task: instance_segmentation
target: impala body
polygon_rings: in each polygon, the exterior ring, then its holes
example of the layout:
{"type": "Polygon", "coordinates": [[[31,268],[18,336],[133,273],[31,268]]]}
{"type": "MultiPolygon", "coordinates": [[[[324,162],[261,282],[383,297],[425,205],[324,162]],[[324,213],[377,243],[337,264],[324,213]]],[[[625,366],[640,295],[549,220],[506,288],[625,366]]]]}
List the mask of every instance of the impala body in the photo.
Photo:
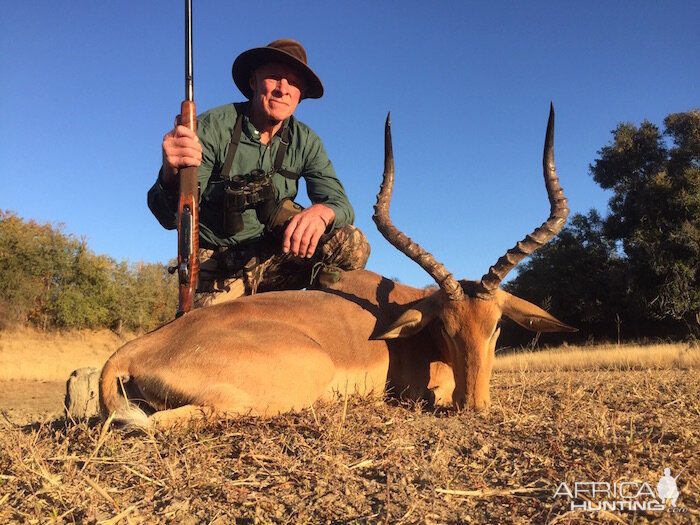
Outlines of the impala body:
{"type": "Polygon", "coordinates": [[[385,392],[406,398],[475,409],[485,409],[489,403],[489,379],[502,315],[533,331],[574,331],[540,308],[497,288],[505,275],[523,258],[557,234],[569,213],[553,165],[553,116],[551,112],[545,145],[544,175],[551,206],[549,219],[504,255],[479,281],[457,281],[439,262],[394,227],[387,215],[394,178],[389,122],[387,118],[384,179],[375,210],[375,221],[383,235],[399,250],[416,261],[434,278],[440,288],[432,292],[403,285],[366,270],[340,273],[340,278],[322,290],[268,292],[193,311],[117,350],[103,368],[100,385],[100,405],[103,418],[116,411],[117,418],[139,424],[174,422],[207,414],[232,415],[249,414],[268,415],[305,408],[317,401],[340,394],[380,395],[385,392]],[[136,403],[143,411],[133,410],[136,403]]]}

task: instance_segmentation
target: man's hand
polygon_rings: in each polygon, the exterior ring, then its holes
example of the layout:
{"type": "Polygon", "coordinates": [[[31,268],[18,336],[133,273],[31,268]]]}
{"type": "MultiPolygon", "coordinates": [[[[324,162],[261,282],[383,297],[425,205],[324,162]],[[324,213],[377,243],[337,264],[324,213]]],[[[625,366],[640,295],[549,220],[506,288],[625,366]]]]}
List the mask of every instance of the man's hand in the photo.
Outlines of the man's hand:
{"type": "Polygon", "coordinates": [[[317,247],[319,239],[325,232],[328,226],[335,218],[335,212],[330,208],[321,204],[314,204],[292,218],[285,230],[283,238],[283,253],[291,253],[296,256],[309,258],[312,257],[317,247]]]}
{"type": "Polygon", "coordinates": [[[175,184],[178,171],[185,167],[196,167],[200,165],[202,160],[202,149],[195,132],[184,126],[176,125],[176,127],[165,135],[163,139],[162,146],[163,168],[161,173],[162,183],[166,186],[171,186],[175,184]]]}

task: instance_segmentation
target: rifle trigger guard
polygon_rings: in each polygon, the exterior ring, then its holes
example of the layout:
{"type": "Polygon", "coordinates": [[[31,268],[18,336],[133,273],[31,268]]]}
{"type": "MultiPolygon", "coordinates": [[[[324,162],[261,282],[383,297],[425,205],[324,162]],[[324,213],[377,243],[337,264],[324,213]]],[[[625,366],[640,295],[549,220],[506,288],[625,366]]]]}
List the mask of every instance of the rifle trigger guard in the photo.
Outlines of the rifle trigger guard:
{"type": "Polygon", "coordinates": [[[179,279],[182,284],[189,284],[190,280],[189,269],[188,261],[183,260],[178,267],[178,271],[179,279]]]}

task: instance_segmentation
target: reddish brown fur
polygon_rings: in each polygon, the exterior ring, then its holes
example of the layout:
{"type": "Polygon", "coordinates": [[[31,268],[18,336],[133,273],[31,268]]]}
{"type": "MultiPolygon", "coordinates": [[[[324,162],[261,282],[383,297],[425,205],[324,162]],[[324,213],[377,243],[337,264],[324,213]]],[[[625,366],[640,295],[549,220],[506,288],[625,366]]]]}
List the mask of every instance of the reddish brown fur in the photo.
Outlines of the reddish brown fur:
{"type": "MultiPolygon", "coordinates": [[[[393,395],[479,409],[489,406],[488,386],[497,332],[496,326],[510,295],[499,291],[491,302],[467,297],[461,302],[448,301],[442,291],[421,290],[397,283],[371,272],[363,270],[343,273],[339,281],[326,290],[275,292],[260,294],[192,312],[124,346],[109,359],[102,372],[100,394],[102,417],[117,410],[123,419],[129,419],[127,405],[117,385],[121,377],[132,401],[140,401],[156,412],[150,419],[163,422],[201,415],[203,410],[225,414],[272,414],[299,409],[339,393],[380,394],[387,388],[393,395]],[[418,309],[422,312],[414,327],[401,320],[407,316],[415,320],[418,309]]],[[[551,322],[551,315],[520,299],[518,315],[538,316],[551,322]]],[[[473,283],[466,281],[461,283],[467,294],[473,283]]]]}

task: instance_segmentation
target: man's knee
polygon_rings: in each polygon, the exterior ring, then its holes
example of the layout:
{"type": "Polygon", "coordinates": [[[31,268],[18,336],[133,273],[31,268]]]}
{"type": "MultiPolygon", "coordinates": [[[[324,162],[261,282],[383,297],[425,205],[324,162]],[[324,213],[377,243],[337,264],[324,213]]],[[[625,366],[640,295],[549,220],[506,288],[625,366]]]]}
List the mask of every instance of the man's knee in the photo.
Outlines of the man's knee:
{"type": "Polygon", "coordinates": [[[333,232],[328,240],[322,243],[321,248],[323,262],[329,265],[336,266],[344,270],[355,270],[364,268],[370,255],[370,247],[369,243],[361,230],[352,225],[348,225],[333,232]]]}
{"type": "Polygon", "coordinates": [[[203,286],[204,289],[198,288],[193,299],[193,306],[195,309],[213,305],[233,300],[247,294],[247,291],[243,279],[227,279],[225,286],[217,286],[216,282],[206,283],[213,286],[203,286]]]}
{"type": "Polygon", "coordinates": [[[200,249],[199,254],[199,258],[200,264],[196,292],[193,299],[193,304],[194,308],[200,308],[232,300],[247,294],[246,286],[243,279],[232,275],[227,270],[220,257],[216,257],[216,252],[208,249],[200,249]]]}
{"type": "Polygon", "coordinates": [[[363,233],[356,227],[349,225],[334,231],[319,243],[315,256],[311,259],[294,258],[275,247],[261,253],[255,259],[256,263],[244,265],[242,277],[236,278],[228,272],[235,265],[225,264],[235,253],[230,250],[216,255],[210,250],[200,250],[200,271],[197,290],[194,300],[195,309],[235,299],[243,295],[265,291],[289,289],[299,289],[309,286],[313,265],[318,262],[347,271],[365,268],[370,252],[370,245],[363,233]]]}

